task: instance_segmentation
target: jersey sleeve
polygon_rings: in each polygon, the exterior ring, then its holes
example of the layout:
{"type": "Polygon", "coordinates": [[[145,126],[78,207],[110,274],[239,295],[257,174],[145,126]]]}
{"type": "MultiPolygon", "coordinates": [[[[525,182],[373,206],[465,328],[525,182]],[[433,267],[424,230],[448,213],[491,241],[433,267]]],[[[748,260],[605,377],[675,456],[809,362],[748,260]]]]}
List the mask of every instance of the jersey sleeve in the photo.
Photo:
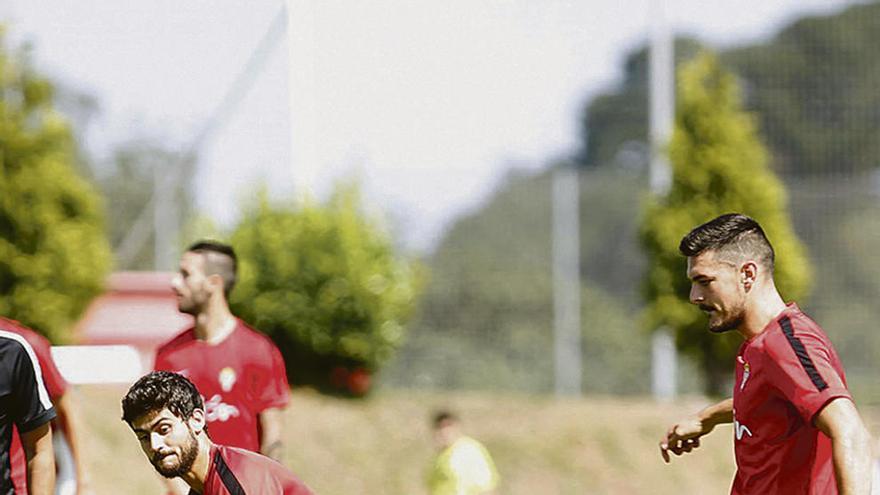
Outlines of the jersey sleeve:
{"type": "Polygon", "coordinates": [[[256,375],[251,387],[251,395],[254,399],[257,412],[270,408],[286,406],[289,402],[290,392],[283,358],[279,349],[266,337],[266,353],[268,358],[262,371],[256,375]]]}
{"type": "Polygon", "coordinates": [[[11,347],[11,357],[10,361],[13,387],[11,394],[12,418],[21,432],[31,431],[55,418],[56,414],[42,380],[40,366],[32,348],[22,339],[18,344],[11,347]]]}
{"type": "Polygon", "coordinates": [[[768,354],[770,358],[767,368],[771,375],[771,381],[787,400],[792,403],[806,422],[811,423],[815,415],[834,398],[852,398],[845,384],[844,379],[834,365],[836,359],[828,344],[815,333],[807,332],[799,332],[787,321],[782,326],[784,338],[776,339],[768,354]]]}

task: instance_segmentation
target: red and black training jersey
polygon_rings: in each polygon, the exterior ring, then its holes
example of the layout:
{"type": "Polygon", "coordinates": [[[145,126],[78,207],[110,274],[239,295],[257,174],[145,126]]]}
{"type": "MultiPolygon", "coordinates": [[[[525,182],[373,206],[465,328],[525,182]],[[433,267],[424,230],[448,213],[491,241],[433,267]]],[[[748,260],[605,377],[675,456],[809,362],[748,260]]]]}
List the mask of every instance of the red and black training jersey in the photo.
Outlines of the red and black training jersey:
{"type": "Polygon", "coordinates": [[[153,369],[180,373],[193,382],[203,397],[209,435],[215,443],[256,451],[260,451],[260,441],[258,415],[267,408],[285,406],[289,400],[289,388],[284,363],[280,352],[270,339],[238,320],[237,328],[221,342],[213,344],[197,339],[192,327],[159,348],[153,369]]]}
{"type": "Polygon", "coordinates": [[[5,330],[4,325],[0,325],[0,493],[6,494],[15,493],[13,483],[10,476],[10,461],[9,454],[14,424],[20,432],[29,432],[51,421],[56,415],[42,379],[40,365],[33,350],[26,340],[18,334],[5,330]]]}
{"type": "MultiPolygon", "coordinates": [[[[43,382],[51,400],[55,401],[66,392],[68,385],[58,369],[51,355],[51,344],[45,337],[17,322],[0,317],[0,328],[22,336],[32,348],[40,366],[43,382]]],[[[26,458],[17,430],[14,429],[10,450],[11,477],[16,489],[16,493],[27,494],[26,458]]]]}
{"type": "Polygon", "coordinates": [[[776,494],[834,495],[837,491],[832,459],[830,439],[814,426],[814,418],[829,402],[837,398],[852,399],[845,382],[844,370],[836,352],[823,330],[794,304],[790,304],[760,334],[743,343],[737,355],[735,388],[733,392],[735,448],[737,471],[731,491],[733,495],[776,494]]]}
{"type": "Polygon", "coordinates": [[[203,492],[200,494],[194,490],[189,491],[191,495],[312,495],[312,491],[281,464],[274,460],[259,454],[242,449],[214,444],[210,452],[211,457],[208,474],[205,480],[203,492]]]}

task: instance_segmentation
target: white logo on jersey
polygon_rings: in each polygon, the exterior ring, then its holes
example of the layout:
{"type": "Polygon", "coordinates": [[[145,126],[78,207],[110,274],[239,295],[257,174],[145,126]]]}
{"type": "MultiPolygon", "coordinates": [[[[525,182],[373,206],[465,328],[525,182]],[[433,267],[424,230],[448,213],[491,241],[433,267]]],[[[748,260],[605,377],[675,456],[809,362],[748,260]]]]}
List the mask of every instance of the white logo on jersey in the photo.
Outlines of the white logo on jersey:
{"type": "Polygon", "coordinates": [[[229,367],[225,367],[219,372],[218,379],[221,387],[224,392],[229,392],[233,387],[237,379],[236,373],[233,368],[229,367]]]}
{"type": "Polygon", "coordinates": [[[237,407],[222,402],[222,397],[218,394],[214,394],[209,400],[205,401],[205,409],[206,419],[208,422],[219,421],[224,422],[231,418],[240,416],[240,412],[237,407]]]}
{"type": "Polygon", "coordinates": [[[746,425],[740,423],[736,418],[736,412],[734,408],[733,412],[734,420],[734,424],[735,434],[736,440],[741,440],[746,433],[750,437],[754,436],[746,425]]]}
{"type": "Polygon", "coordinates": [[[735,435],[737,440],[741,440],[746,433],[750,437],[754,436],[746,425],[740,423],[736,420],[734,421],[735,435]]]}

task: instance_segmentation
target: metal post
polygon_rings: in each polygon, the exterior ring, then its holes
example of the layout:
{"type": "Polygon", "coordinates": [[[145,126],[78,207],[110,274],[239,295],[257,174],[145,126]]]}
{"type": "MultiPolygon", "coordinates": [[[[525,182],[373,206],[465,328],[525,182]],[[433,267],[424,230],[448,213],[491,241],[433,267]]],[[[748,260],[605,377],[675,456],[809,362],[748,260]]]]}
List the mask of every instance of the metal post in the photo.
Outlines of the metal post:
{"type": "Polygon", "coordinates": [[[553,174],[553,267],[554,289],[554,334],[555,390],[557,396],[577,396],[581,394],[582,362],[580,310],[581,287],[580,282],[579,212],[579,188],[577,170],[570,166],[557,167],[553,174]]]}
{"type": "MultiPolygon", "coordinates": [[[[672,181],[672,175],[666,149],[672,134],[674,123],[675,92],[674,73],[674,43],[666,18],[666,0],[655,0],[651,3],[653,8],[652,39],[650,53],[650,128],[649,132],[651,144],[650,171],[650,185],[652,193],[656,196],[666,196],[672,181]]],[[[676,395],[677,354],[673,339],[667,328],[658,328],[654,333],[652,340],[652,392],[655,400],[668,401],[676,395]]]]}
{"type": "Polygon", "coordinates": [[[291,153],[296,195],[299,200],[314,198],[317,173],[318,168],[316,142],[317,135],[316,128],[316,96],[315,57],[315,0],[286,0],[288,12],[289,74],[289,101],[291,116],[291,153]]]}
{"type": "Polygon", "coordinates": [[[179,226],[176,189],[178,185],[175,181],[170,188],[165,178],[170,175],[175,174],[176,170],[168,171],[169,167],[183,167],[183,163],[173,162],[169,164],[158,163],[153,167],[154,177],[153,185],[154,189],[153,213],[154,233],[154,269],[161,271],[172,270],[176,264],[176,256],[175,249],[179,226]]]}

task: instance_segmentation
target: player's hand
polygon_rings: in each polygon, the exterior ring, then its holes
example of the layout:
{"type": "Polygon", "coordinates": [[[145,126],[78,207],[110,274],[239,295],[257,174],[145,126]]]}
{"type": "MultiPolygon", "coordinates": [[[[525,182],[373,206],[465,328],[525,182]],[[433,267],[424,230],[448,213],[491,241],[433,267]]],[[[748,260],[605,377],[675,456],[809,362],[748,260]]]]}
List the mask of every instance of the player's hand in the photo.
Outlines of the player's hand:
{"type": "Polygon", "coordinates": [[[684,453],[688,453],[700,446],[700,437],[709,432],[701,420],[695,418],[689,418],[670,427],[665,436],[660,440],[659,444],[661,455],[666,463],[670,463],[669,451],[678,456],[684,453]]]}

